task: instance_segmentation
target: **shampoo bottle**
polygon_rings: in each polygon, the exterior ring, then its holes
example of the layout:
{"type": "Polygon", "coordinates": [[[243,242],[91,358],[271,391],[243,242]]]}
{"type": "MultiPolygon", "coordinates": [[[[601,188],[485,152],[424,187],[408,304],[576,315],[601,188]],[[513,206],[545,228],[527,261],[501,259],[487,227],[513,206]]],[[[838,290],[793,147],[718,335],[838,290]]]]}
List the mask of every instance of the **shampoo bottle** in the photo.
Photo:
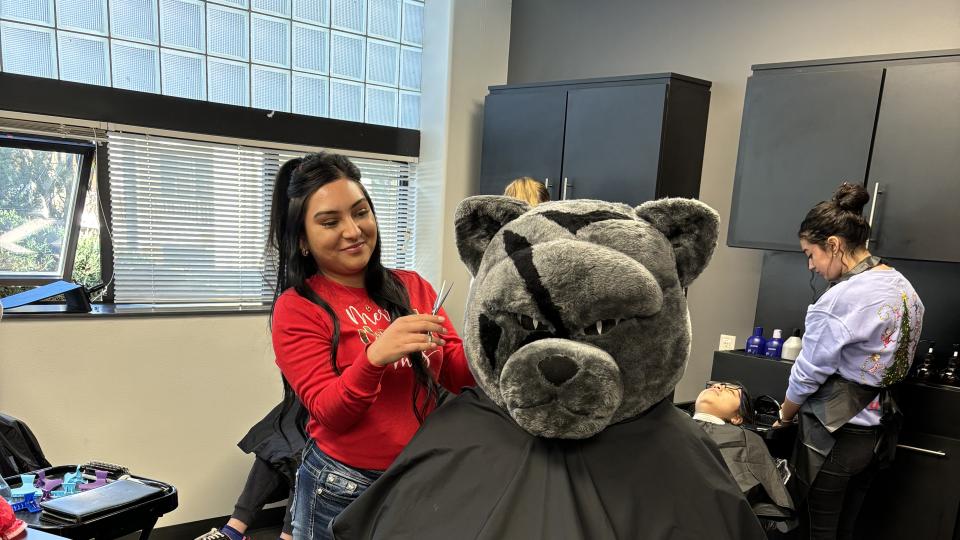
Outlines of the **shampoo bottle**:
{"type": "Polygon", "coordinates": [[[765,356],[777,359],[781,357],[781,348],[783,344],[781,329],[775,329],[773,332],[773,336],[766,344],[765,356]]]}
{"type": "Polygon", "coordinates": [[[763,336],[763,327],[756,327],[752,336],[749,337],[746,343],[745,351],[747,354],[758,355],[764,355],[766,342],[763,336]]]}
{"type": "Polygon", "coordinates": [[[800,335],[800,329],[795,329],[791,337],[790,337],[782,344],[781,358],[788,360],[796,360],[800,353],[802,342],[800,335]]]}

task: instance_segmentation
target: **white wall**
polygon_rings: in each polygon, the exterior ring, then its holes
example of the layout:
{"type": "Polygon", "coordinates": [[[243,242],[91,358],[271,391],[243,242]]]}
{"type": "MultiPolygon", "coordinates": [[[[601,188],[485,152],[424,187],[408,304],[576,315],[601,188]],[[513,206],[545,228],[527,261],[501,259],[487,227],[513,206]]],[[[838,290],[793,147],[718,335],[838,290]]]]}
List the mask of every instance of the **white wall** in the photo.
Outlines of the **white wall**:
{"type": "Polygon", "coordinates": [[[265,315],[226,316],[87,319],[23,321],[5,317],[0,323],[0,410],[25,420],[37,436],[50,462],[56,465],[99,460],[125,465],[135,474],[171,483],[179,489],[179,509],[160,520],[160,526],[229,514],[253,460],[236,447],[237,440],[282,398],[282,389],[273,357],[265,315]]]}
{"type": "Polygon", "coordinates": [[[453,218],[456,207],[461,200],[474,193],[479,178],[483,105],[488,86],[502,84],[507,81],[507,65],[510,36],[511,0],[454,0],[450,65],[448,117],[445,141],[447,148],[444,168],[445,188],[443,199],[442,241],[440,245],[442,256],[442,278],[456,283],[445,303],[445,308],[457,328],[462,330],[462,318],[471,278],[459,258],[453,232],[453,218]]]}
{"type": "Polygon", "coordinates": [[[758,251],[726,248],[726,220],[729,215],[745,86],[751,64],[941,49],[960,48],[960,3],[955,0],[862,0],[789,2],[784,0],[604,0],[587,3],[581,0],[514,0],[512,12],[509,83],[517,83],[672,71],[713,81],[700,198],[718,210],[724,222],[720,246],[710,266],[689,291],[694,340],[686,375],[678,388],[677,398],[691,400],[709,375],[710,364],[721,333],[733,333],[742,343],[749,333],[755,310],[761,259],[758,251]]]}

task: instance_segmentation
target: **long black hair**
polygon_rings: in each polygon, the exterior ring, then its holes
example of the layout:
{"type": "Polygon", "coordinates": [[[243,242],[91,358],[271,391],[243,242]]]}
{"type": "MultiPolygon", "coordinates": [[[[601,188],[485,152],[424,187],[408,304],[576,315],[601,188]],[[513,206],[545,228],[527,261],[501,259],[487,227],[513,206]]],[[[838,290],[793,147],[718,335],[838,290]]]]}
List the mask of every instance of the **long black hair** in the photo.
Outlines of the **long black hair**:
{"type": "MultiPolygon", "coordinates": [[[[273,305],[270,316],[271,327],[277,298],[285,291],[292,288],[296,293],[322,308],[331,318],[333,324],[330,363],[336,375],[342,373],[336,359],[340,336],[340,322],[332,307],[307,284],[308,279],[322,271],[309,253],[305,255],[301,252],[301,246],[305,241],[305,221],[308,199],[321,187],[336,180],[347,179],[356,183],[376,218],[373,202],[361,181],[361,172],[346,156],[324,152],[320,152],[289,160],[281,167],[276,178],[272,201],[268,242],[276,254],[278,263],[273,305]]],[[[381,261],[381,240],[378,227],[376,243],[365,270],[364,285],[366,292],[376,305],[386,310],[392,320],[413,313],[406,288],[395,274],[384,267],[381,261]]],[[[415,380],[411,398],[414,415],[422,423],[430,407],[437,405],[438,387],[420,352],[408,354],[415,380]],[[426,395],[421,401],[421,393],[426,395]]],[[[289,382],[283,377],[284,401],[295,398],[289,382]]]]}

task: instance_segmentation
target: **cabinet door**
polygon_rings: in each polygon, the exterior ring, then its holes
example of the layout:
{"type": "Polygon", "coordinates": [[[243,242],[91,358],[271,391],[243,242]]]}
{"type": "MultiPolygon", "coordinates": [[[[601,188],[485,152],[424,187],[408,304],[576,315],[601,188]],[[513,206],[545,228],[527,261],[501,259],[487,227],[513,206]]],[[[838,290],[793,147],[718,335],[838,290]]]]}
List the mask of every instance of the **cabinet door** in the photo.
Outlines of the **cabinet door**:
{"type": "Polygon", "coordinates": [[[606,200],[634,205],[655,198],[660,157],[660,146],[664,115],[666,84],[601,87],[572,90],[568,91],[561,194],[566,183],[566,198],[606,200]]]}
{"type": "Polygon", "coordinates": [[[829,200],[834,190],[844,181],[864,184],[882,79],[882,69],[759,75],[751,76],[747,85],[727,244],[731,246],[793,251],[799,251],[797,231],[808,210],[820,201],[829,200]]]}
{"type": "Polygon", "coordinates": [[[870,488],[858,519],[857,538],[876,540],[900,540],[904,539],[953,540],[960,499],[960,487],[955,480],[960,477],[960,440],[923,434],[903,433],[900,438],[900,445],[891,468],[880,471],[870,488]],[[937,452],[932,454],[924,451],[937,452]]]}
{"type": "Polygon", "coordinates": [[[502,195],[507,184],[517,177],[529,176],[542,181],[549,180],[552,198],[557,198],[562,159],[566,94],[564,89],[540,92],[521,91],[487,95],[485,102],[480,183],[478,193],[502,195]]]}
{"type": "Polygon", "coordinates": [[[878,183],[881,193],[876,202],[874,221],[875,230],[871,250],[888,257],[937,261],[960,262],[960,243],[956,213],[960,207],[960,62],[890,67],[887,71],[878,123],[868,187],[872,195],[878,183]]]}

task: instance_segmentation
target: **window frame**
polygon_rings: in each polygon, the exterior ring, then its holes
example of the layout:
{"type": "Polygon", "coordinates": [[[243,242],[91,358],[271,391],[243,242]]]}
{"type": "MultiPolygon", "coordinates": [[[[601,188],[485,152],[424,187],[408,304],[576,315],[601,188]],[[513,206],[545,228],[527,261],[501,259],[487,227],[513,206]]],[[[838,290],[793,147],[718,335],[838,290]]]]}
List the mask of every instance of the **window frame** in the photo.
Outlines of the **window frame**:
{"type": "MultiPolygon", "coordinates": [[[[71,281],[76,257],[76,252],[80,229],[80,223],[91,177],[91,171],[97,150],[96,143],[21,134],[0,130],[0,146],[4,147],[76,154],[81,156],[81,163],[73,210],[71,216],[71,221],[67,224],[66,241],[64,245],[63,262],[63,272],[57,277],[24,277],[20,278],[8,277],[0,272],[0,285],[9,286],[31,286],[42,285],[62,280],[71,281]]],[[[104,274],[101,265],[101,279],[104,274]]],[[[101,233],[104,225],[101,223],[101,233]]]]}
{"type": "MultiPolygon", "coordinates": [[[[36,122],[50,124],[51,132],[43,136],[61,143],[80,140],[99,141],[98,136],[71,132],[71,127],[96,125],[95,131],[126,130],[174,137],[197,136],[197,140],[245,144],[297,151],[324,148],[354,157],[419,162],[421,131],[414,129],[361,123],[283,112],[270,115],[261,110],[212,102],[0,72],[0,116],[6,119],[31,118],[36,122]]],[[[115,304],[113,272],[113,247],[111,237],[113,219],[109,180],[109,162],[106,145],[96,144],[97,186],[100,204],[101,281],[108,284],[90,314],[72,314],[77,317],[236,314],[261,313],[270,306],[236,308],[217,305],[198,307],[144,304],[115,304]]],[[[6,312],[3,317],[56,318],[67,315],[56,312],[57,305],[42,305],[32,311],[24,308],[6,312]]],[[[71,263],[77,255],[75,241],[70,251],[71,263]]],[[[47,279],[35,285],[54,281],[47,279]]],[[[85,189],[89,188],[89,174],[85,189]]]]}

